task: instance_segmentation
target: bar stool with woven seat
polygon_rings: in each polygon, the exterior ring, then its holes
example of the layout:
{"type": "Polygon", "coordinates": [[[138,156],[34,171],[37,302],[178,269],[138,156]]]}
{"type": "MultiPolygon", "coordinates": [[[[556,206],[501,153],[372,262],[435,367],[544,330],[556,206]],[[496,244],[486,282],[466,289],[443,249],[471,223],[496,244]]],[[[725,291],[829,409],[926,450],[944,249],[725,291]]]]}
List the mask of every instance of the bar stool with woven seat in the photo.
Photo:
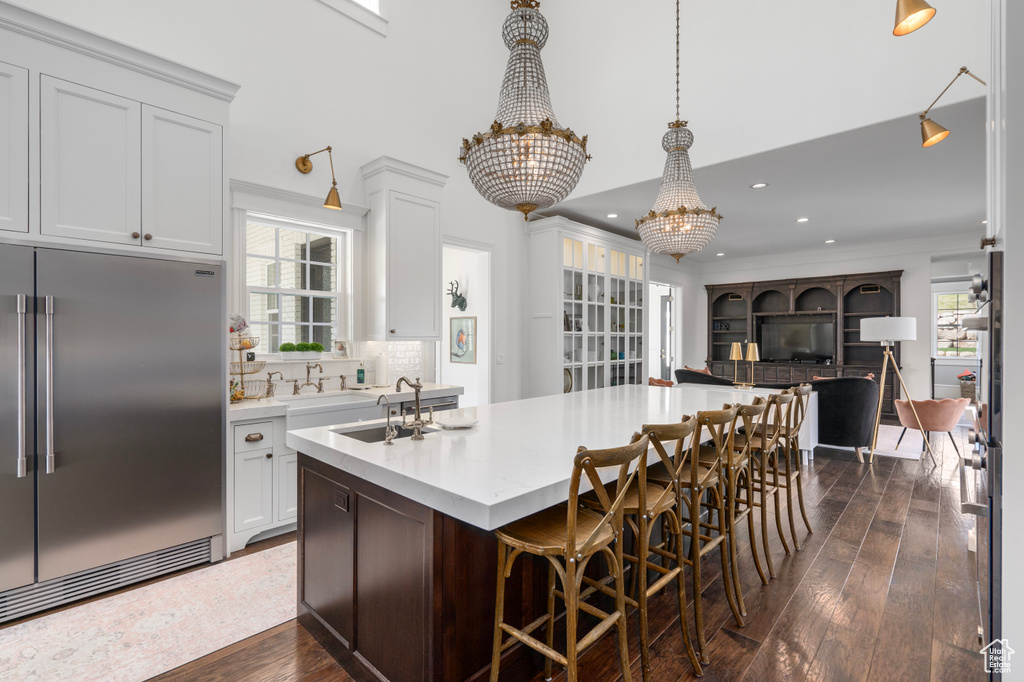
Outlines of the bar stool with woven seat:
{"type": "MultiPolygon", "coordinates": [[[[732,581],[741,615],[746,615],[738,564],[737,549],[737,524],[746,519],[752,553],[756,569],[763,584],[767,585],[769,581],[763,570],[758,553],[752,510],[754,506],[764,506],[764,495],[762,491],[760,504],[754,501],[754,476],[751,467],[756,465],[750,455],[751,443],[749,439],[739,439],[735,434],[732,440],[733,446],[727,450],[724,465],[725,483],[726,521],[732,581]]],[[[737,418],[742,420],[745,433],[754,433],[758,427],[763,427],[768,404],[764,397],[756,397],[752,405],[737,405],[737,418]]],[[[714,445],[701,445],[700,455],[701,465],[709,466],[716,454],[714,445]]]]}
{"type": "Polygon", "coordinates": [[[558,505],[501,527],[495,531],[499,547],[495,620],[490,681],[497,682],[502,651],[518,641],[545,655],[545,678],[551,679],[551,661],[565,665],[568,682],[577,682],[577,655],[613,626],[617,626],[623,682],[631,681],[628,647],[626,637],[626,618],[622,560],[623,509],[628,492],[635,480],[636,504],[643,509],[646,504],[646,474],[649,439],[644,436],[623,447],[599,450],[578,449],[574,462],[567,505],[558,505]],[[546,614],[521,629],[504,622],[504,587],[515,560],[522,552],[543,557],[549,561],[548,608],[546,614]],[[615,585],[615,611],[610,614],[580,600],[581,584],[587,564],[598,553],[604,554],[615,585]],[[556,595],[566,603],[566,655],[559,653],[553,647],[556,595]],[[601,503],[602,511],[597,513],[579,504],[579,488],[584,472],[601,503]],[[611,467],[619,467],[614,499],[610,499],[597,470],[611,467]],[[578,613],[581,609],[601,621],[581,639],[577,639],[578,613]],[[529,633],[546,624],[546,644],[529,633]],[[554,580],[557,574],[563,589],[558,590],[554,580]],[[503,633],[511,637],[503,643],[503,633]]]}
{"type": "Polygon", "coordinates": [[[778,464],[783,431],[789,423],[791,407],[796,397],[788,390],[769,396],[766,409],[759,424],[753,424],[753,429],[747,429],[734,437],[734,447],[746,448],[752,460],[753,490],[759,494],[759,501],[753,504],[761,508],[761,538],[770,577],[776,577],[768,539],[767,520],[767,501],[770,494],[774,501],[774,513],[778,535],[786,553],[790,552],[782,525],[780,491],[782,485],[780,481],[780,468],[778,464]]]}
{"type": "MultiPolygon", "coordinates": [[[[638,483],[634,480],[623,504],[624,521],[629,524],[636,540],[637,556],[623,555],[623,560],[631,563],[637,580],[636,600],[629,593],[625,597],[626,603],[638,609],[640,622],[641,666],[644,681],[650,680],[650,666],[648,620],[648,600],[674,581],[677,585],[679,622],[686,651],[696,675],[702,675],[703,671],[690,639],[688,623],[686,583],[684,568],[687,562],[683,550],[681,517],[678,506],[679,484],[686,462],[682,455],[686,438],[692,434],[696,425],[695,417],[689,416],[679,423],[662,425],[643,425],[641,434],[634,434],[634,441],[647,437],[661,462],[650,470],[649,475],[660,476],[663,480],[654,483],[649,477],[647,485],[646,505],[640,503],[638,483]],[[650,538],[658,520],[662,520],[673,542],[651,547],[650,538]],[[647,584],[648,570],[660,574],[652,584],[647,584]],[[674,456],[669,456],[666,444],[674,442],[674,456]],[[651,561],[652,554],[661,558],[661,564],[651,561]],[[642,556],[647,570],[640,570],[642,556]],[[670,568],[666,564],[670,562],[675,565],[670,568]]],[[[580,596],[584,598],[597,590],[612,597],[612,592],[605,582],[583,577],[589,589],[580,596]]],[[[600,508],[600,503],[595,493],[589,493],[580,500],[590,508],[600,508]]]]}
{"type": "Polygon", "coordinates": [[[721,556],[723,583],[729,605],[738,626],[745,626],[735,597],[728,558],[724,468],[728,453],[734,446],[734,429],[737,417],[737,408],[733,406],[723,410],[698,412],[696,416],[697,423],[686,458],[688,464],[679,480],[681,509],[685,509],[689,523],[690,559],[694,597],[694,613],[701,663],[710,663],[703,621],[701,558],[717,547],[721,556]],[[710,439],[713,448],[705,451],[704,462],[701,461],[702,443],[710,439]],[[704,523],[700,518],[702,506],[709,509],[709,521],[704,523]],[[717,519],[717,524],[710,521],[712,511],[717,519]],[[702,529],[708,529],[709,535],[702,533],[702,529]],[[709,534],[713,531],[717,531],[716,537],[709,534]],[[706,496],[708,501],[700,501],[706,496]]]}

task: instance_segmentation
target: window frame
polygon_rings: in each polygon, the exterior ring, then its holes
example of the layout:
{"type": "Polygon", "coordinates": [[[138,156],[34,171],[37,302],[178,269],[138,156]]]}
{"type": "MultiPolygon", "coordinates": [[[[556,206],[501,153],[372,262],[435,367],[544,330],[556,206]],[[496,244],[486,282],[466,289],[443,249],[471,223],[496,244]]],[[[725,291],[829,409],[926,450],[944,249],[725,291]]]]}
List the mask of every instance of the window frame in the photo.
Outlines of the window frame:
{"type": "MultiPolygon", "coordinates": [[[[276,321],[278,328],[285,324],[309,328],[311,333],[316,326],[333,328],[333,339],[351,339],[353,335],[353,299],[355,234],[353,229],[273,215],[254,210],[241,210],[238,240],[240,261],[237,278],[242,296],[240,307],[246,320],[253,324],[274,324],[274,321],[252,320],[250,307],[252,294],[285,295],[309,298],[334,298],[334,324],[314,323],[311,318],[297,323],[276,321]],[[270,257],[259,254],[250,254],[248,248],[248,226],[251,221],[277,228],[338,239],[339,258],[336,264],[335,291],[286,288],[280,287],[281,263],[301,263],[307,268],[307,287],[311,280],[308,269],[313,264],[328,265],[311,260],[308,251],[306,260],[283,258],[279,252],[279,237],[275,238],[274,256],[270,257]],[[248,260],[250,256],[273,262],[277,287],[248,285],[248,260]]],[[[268,353],[259,353],[257,357],[271,358],[279,356],[279,351],[268,347],[268,353]]]]}
{"type": "MultiPolygon", "coordinates": [[[[931,314],[931,348],[930,355],[937,363],[961,363],[965,360],[977,360],[980,356],[980,346],[976,344],[974,355],[938,355],[939,337],[938,339],[939,296],[955,294],[966,295],[964,283],[960,282],[949,282],[933,284],[931,290],[932,297],[931,314]]],[[[957,310],[963,310],[958,306],[957,310]]],[[[957,346],[959,350],[959,341],[957,346]]]]}

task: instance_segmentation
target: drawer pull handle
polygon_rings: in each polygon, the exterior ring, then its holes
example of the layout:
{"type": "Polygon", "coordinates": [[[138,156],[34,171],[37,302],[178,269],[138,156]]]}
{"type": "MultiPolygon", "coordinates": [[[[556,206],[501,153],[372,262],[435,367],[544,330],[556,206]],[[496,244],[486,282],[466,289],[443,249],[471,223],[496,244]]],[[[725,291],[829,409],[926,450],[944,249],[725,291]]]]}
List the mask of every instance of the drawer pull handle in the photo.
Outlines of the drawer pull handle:
{"type": "Polygon", "coordinates": [[[262,433],[252,433],[245,436],[245,442],[257,442],[262,441],[264,437],[262,433]]]}

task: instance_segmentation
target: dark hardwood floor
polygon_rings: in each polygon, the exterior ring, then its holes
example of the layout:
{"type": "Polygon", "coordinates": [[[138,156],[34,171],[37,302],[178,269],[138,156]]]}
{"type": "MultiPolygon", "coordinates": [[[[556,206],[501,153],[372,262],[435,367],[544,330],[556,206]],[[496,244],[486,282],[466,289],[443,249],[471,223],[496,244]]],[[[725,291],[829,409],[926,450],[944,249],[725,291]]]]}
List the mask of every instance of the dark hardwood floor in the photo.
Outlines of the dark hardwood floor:
{"type": "MultiPolygon", "coordinates": [[[[967,552],[968,518],[960,515],[957,458],[947,438],[934,442],[939,463],[880,457],[872,467],[857,462],[852,452],[820,448],[806,470],[805,491],[814,534],[807,534],[796,515],[802,550],[785,555],[770,521],[777,578],[762,587],[744,541],[740,562],[747,613],[744,628],[735,624],[726,601],[717,560],[705,562],[705,618],[712,662],[705,669],[704,680],[788,680],[980,681],[986,679],[977,641],[973,556],[967,552]]],[[[158,677],[160,681],[253,680],[351,680],[344,670],[293,620],[158,677]]],[[[694,679],[684,651],[673,592],[669,589],[651,602],[652,679],[669,681],[694,679]]],[[[615,637],[607,636],[582,655],[579,679],[596,682],[620,680],[615,637]]],[[[629,619],[633,680],[640,680],[636,614],[629,619]]],[[[956,432],[963,450],[965,434],[956,432]]]]}

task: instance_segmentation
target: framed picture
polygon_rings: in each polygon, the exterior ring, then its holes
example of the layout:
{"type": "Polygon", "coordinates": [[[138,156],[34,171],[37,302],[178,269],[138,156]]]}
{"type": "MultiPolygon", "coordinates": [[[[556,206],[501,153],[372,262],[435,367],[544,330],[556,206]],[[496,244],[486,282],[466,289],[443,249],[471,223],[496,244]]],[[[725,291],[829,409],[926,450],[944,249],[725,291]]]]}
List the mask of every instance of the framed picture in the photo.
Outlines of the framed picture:
{"type": "Polygon", "coordinates": [[[477,364],[477,342],[476,327],[477,317],[453,317],[450,321],[450,363],[477,364]]]}
{"type": "Polygon", "coordinates": [[[333,345],[333,351],[332,355],[334,359],[350,359],[351,353],[350,342],[346,339],[336,339],[333,345]]]}

